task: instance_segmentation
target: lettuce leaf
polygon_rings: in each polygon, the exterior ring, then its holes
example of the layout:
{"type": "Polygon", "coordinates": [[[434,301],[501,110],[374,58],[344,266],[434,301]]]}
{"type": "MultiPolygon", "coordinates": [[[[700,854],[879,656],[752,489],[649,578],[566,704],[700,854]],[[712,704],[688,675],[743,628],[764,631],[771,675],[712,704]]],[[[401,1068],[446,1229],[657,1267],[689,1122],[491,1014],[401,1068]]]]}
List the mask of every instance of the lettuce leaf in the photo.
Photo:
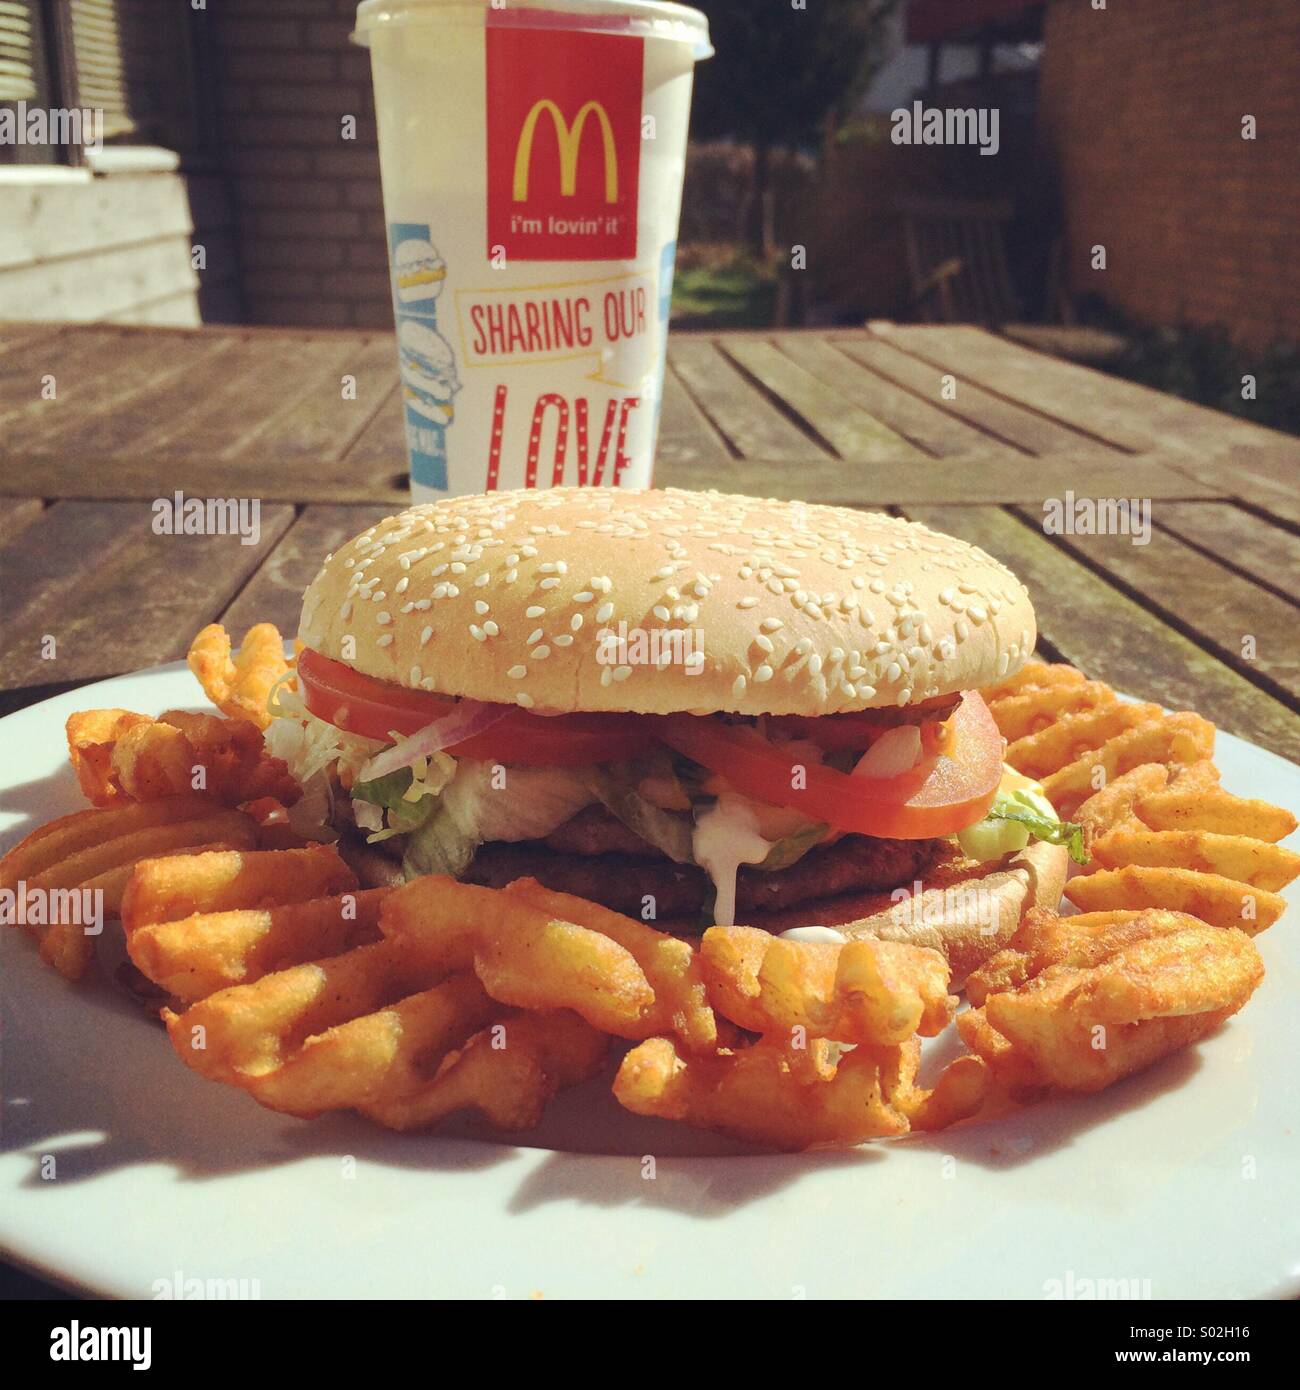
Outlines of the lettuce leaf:
{"type": "Polygon", "coordinates": [[[799,860],[811,849],[825,838],[828,828],[824,823],[810,822],[805,826],[773,843],[766,857],[753,867],[761,871],[770,872],[785,869],[799,860]]]}
{"type": "Polygon", "coordinates": [[[690,817],[661,809],[645,798],[635,787],[604,767],[594,766],[587,769],[587,782],[595,796],[601,801],[609,812],[631,830],[675,862],[692,863],[692,823],[690,817]]]}
{"type": "Polygon", "coordinates": [[[543,838],[596,798],[581,767],[515,766],[499,770],[496,764],[463,758],[457,762],[455,773],[437,795],[421,799],[421,804],[431,803],[431,812],[408,839],[402,864],[408,878],[430,873],[463,874],[479,845],[488,840],[519,841],[543,838]]]}
{"type": "Polygon", "coordinates": [[[351,796],[383,808],[386,813],[385,822],[386,830],[392,833],[409,833],[423,824],[435,810],[436,793],[424,792],[412,797],[410,793],[413,781],[412,770],[408,767],[369,781],[352,783],[351,796]]]}
{"type": "Polygon", "coordinates": [[[1065,846],[1070,856],[1076,863],[1085,864],[1090,860],[1085,845],[1082,825],[1071,822],[1062,822],[1050,808],[1046,812],[1040,799],[1025,791],[1020,790],[1012,792],[999,792],[985,819],[1009,821],[1024,825],[1031,835],[1048,843],[1065,846]]]}

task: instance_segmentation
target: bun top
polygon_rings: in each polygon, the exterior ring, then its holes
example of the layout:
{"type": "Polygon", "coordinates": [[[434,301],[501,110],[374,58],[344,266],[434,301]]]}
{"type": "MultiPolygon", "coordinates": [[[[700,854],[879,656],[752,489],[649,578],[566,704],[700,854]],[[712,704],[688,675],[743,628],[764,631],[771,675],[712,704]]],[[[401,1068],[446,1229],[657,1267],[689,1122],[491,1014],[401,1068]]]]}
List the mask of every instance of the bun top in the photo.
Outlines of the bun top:
{"type": "Polygon", "coordinates": [[[407,687],[548,711],[715,712],[820,715],[918,701],[992,683],[1023,665],[1037,639],[1034,614],[1026,589],[1005,566],[966,542],[885,515],[804,503],[693,491],[556,488],[464,496],[413,507],[369,528],[327,559],[305,594],[299,637],[304,644],[365,674],[407,687]]]}

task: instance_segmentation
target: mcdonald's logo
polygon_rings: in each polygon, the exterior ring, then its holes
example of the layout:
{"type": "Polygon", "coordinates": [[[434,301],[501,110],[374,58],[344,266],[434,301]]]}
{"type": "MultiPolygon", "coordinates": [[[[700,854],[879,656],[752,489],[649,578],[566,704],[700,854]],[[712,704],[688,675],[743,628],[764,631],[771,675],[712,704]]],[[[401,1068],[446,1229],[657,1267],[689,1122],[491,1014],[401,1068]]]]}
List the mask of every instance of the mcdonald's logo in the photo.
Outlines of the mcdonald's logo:
{"type": "Polygon", "coordinates": [[[503,251],[512,262],[634,259],[637,255],[644,78],[644,42],[638,38],[579,30],[525,28],[494,19],[490,10],[486,30],[487,247],[490,258],[503,251]]]}
{"type": "Polygon", "coordinates": [[[537,126],[543,113],[551,117],[559,152],[561,196],[573,197],[577,190],[577,167],[582,138],[588,118],[594,115],[599,123],[604,162],[604,196],[606,204],[618,203],[618,160],[613,128],[605,108],[596,100],[589,100],[580,109],[570,127],[559,106],[548,97],[534,103],[525,120],[517,143],[511,196],[515,202],[525,202],[528,197],[530,172],[537,126]]]}

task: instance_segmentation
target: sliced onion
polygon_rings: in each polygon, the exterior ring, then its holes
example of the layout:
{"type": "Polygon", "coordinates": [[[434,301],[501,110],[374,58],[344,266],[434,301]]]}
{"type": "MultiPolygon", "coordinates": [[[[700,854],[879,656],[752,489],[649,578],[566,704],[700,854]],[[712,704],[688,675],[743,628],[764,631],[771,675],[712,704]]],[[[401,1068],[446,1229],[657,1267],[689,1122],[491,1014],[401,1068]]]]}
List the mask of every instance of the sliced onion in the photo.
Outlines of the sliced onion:
{"type": "Polygon", "coordinates": [[[922,753],[922,737],[918,726],[908,724],[890,729],[879,738],[855,765],[852,775],[875,779],[894,777],[910,771],[920,760],[922,753]]]}
{"type": "Polygon", "coordinates": [[[465,699],[459,701],[453,710],[370,759],[359,771],[358,778],[363,781],[372,780],[413,764],[418,758],[426,757],[476,736],[503,718],[511,707],[465,699]]]}

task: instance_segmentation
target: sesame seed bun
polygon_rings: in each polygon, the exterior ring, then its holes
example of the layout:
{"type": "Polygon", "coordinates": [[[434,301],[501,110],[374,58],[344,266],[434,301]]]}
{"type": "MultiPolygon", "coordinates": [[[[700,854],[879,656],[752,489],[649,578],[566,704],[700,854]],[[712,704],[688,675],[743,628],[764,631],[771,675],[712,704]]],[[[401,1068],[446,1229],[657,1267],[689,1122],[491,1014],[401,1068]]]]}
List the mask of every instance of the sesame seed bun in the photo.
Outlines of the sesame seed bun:
{"type": "Polygon", "coordinates": [[[406,687],[545,710],[821,715],[914,702],[992,683],[1019,668],[1033,651],[1037,631],[1028,593],[1011,572],[975,546],[899,519],[851,509],[709,492],[560,488],[465,496],[411,508],[370,528],[328,558],[305,594],[299,635],[304,644],[365,674],[406,687]],[[620,623],[631,646],[619,650],[620,623]]]}

